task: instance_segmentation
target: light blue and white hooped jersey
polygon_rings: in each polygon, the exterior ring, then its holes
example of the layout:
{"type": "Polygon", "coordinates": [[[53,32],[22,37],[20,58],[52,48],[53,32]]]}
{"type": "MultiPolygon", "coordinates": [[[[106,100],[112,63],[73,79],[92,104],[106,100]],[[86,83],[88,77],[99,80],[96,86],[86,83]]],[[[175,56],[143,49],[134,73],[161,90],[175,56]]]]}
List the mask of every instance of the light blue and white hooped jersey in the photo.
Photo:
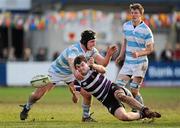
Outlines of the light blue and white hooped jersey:
{"type": "Polygon", "coordinates": [[[93,50],[85,52],[81,47],[80,43],[77,43],[67,48],[60,54],[56,60],[52,62],[50,69],[50,71],[56,73],[60,75],[66,75],[64,76],[71,75],[72,73],[72,72],[68,62],[68,58],[72,58],[73,59],[78,56],[80,55],[84,55],[88,60],[90,57],[94,57],[98,54],[99,54],[98,50],[95,48],[93,48],[93,50]]]}
{"type": "Polygon", "coordinates": [[[123,35],[126,41],[126,50],[125,63],[130,64],[139,64],[148,61],[147,56],[137,57],[139,58],[133,58],[132,56],[132,52],[137,51],[138,51],[142,50],[146,48],[146,44],[150,42],[154,43],[154,40],[153,35],[149,27],[143,22],[134,28],[132,21],[127,21],[129,22],[124,23],[123,28],[123,35]]]}

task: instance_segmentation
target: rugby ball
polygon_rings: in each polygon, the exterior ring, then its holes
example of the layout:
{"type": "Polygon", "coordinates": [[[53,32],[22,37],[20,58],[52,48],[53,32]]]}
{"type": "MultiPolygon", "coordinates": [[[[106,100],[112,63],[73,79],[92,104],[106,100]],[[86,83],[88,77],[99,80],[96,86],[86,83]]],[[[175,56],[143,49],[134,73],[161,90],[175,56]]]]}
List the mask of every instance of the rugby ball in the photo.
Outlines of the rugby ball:
{"type": "Polygon", "coordinates": [[[38,75],[34,76],[30,82],[32,86],[38,88],[46,86],[47,84],[51,82],[50,77],[47,75],[38,75]]]}

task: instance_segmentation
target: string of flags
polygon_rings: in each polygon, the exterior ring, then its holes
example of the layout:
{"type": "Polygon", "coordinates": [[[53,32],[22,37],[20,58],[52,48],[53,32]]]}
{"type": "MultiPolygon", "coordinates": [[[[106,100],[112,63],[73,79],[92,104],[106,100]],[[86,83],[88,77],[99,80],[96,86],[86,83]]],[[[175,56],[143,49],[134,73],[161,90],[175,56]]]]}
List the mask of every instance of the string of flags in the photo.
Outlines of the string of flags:
{"type": "MultiPolygon", "coordinates": [[[[31,14],[13,14],[9,12],[0,13],[0,26],[3,27],[14,27],[18,29],[24,29],[25,31],[42,30],[48,30],[49,28],[60,29],[64,29],[65,26],[70,23],[75,22],[79,24],[80,25],[85,26],[90,23],[91,24],[101,21],[103,21],[105,17],[109,17],[109,16],[113,17],[112,20],[117,20],[122,23],[130,19],[130,15],[128,12],[108,13],[96,10],[81,10],[83,11],[71,12],[67,12],[63,11],[57,12],[49,12],[45,14],[41,15],[31,14]]],[[[176,13],[168,14],[163,13],[157,14],[145,14],[143,18],[145,23],[153,29],[166,28],[170,28],[177,23],[180,23],[180,12],[174,12],[176,13]]]]}

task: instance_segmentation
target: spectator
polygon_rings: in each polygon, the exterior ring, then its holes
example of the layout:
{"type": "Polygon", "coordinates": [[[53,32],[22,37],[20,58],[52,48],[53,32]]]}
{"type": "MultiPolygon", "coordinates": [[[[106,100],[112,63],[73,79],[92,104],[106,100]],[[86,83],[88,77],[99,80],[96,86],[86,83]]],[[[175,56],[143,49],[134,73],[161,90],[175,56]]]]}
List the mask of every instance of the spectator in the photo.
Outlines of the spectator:
{"type": "Polygon", "coordinates": [[[178,43],[176,43],[176,47],[174,53],[174,60],[175,60],[179,61],[180,59],[180,42],[178,43]]]}
{"type": "Polygon", "coordinates": [[[10,47],[9,49],[8,56],[8,60],[11,61],[15,61],[16,59],[15,55],[15,51],[14,47],[10,47]]]}
{"type": "Polygon", "coordinates": [[[8,60],[8,49],[7,48],[3,48],[2,53],[2,61],[5,62],[8,60]]]}
{"type": "Polygon", "coordinates": [[[36,61],[46,61],[46,49],[44,48],[39,48],[38,52],[36,56],[36,61]]]}
{"type": "Polygon", "coordinates": [[[148,55],[149,62],[157,61],[156,60],[156,53],[153,51],[152,53],[148,55]]]}
{"type": "Polygon", "coordinates": [[[25,48],[24,50],[23,57],[23,61],[33,61],[33,57],[31,51],[31,49],[29,48],[25,48]]]}
{"type": "Polygon", "coordinates": [[[168,43],[167,43],[164,50],[161,52],[161,60],[164,61],[173,61],[173,55],[172,46],[168,43]]]}

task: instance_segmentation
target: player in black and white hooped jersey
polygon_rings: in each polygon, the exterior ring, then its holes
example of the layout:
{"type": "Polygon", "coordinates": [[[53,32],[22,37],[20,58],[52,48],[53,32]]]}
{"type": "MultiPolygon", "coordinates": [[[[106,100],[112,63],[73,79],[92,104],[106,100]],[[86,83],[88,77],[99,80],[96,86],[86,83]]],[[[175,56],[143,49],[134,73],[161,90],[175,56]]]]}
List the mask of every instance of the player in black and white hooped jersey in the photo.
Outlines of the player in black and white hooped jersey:
{"type": "Polygon", "coordinates": [[[101,65],[95,64],[93,58],[91,58],[87,61],[85,57],[81,55],[81,56],[76,57],[74,61],[74,66],[76,70],[84,76],[83,80],[75,80],[74,83],[76,90],[75,95],[76,93],[77,98],[79,98],[79,93],[78,93],[81,89],[82,88],[93,95],[95,97],[105,106],[106,106],[109,112],[113,115],[120,120],[125,121],[129,121],[141,119],[146,117],[147,118],[160,118],[161,116],[158,112],[154,112],[152,111],[147,107],[143,105],[133,98],[131,92],[127,89],[123,87],[116,85],[103,75],[105,72],[105,68],[101,65]],[[122,103],[122,102],[127,103],[131,108],[135,108],[141,112],[136,113],[134,112],[126,112],[126,111],[122,103]]]}

